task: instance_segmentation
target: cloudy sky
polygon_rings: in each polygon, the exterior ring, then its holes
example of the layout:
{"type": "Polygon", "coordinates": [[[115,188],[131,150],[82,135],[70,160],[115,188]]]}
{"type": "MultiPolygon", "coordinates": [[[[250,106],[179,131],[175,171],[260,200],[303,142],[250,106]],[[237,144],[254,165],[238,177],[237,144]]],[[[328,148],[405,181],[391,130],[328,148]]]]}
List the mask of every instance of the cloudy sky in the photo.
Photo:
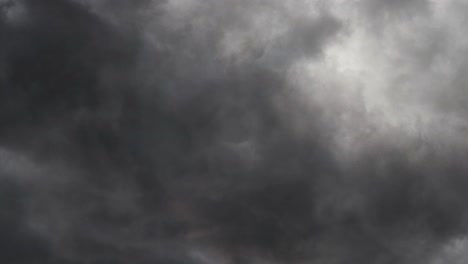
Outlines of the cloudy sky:
{"type": "Polygon", "coordinates": [[[467,24],[468,2],[459,0],[0,0],[0,262],[15,264],[148,264],[152,263],[171,264],[459,264],[468,262],[468,130],[468,39],[467,24]]]}

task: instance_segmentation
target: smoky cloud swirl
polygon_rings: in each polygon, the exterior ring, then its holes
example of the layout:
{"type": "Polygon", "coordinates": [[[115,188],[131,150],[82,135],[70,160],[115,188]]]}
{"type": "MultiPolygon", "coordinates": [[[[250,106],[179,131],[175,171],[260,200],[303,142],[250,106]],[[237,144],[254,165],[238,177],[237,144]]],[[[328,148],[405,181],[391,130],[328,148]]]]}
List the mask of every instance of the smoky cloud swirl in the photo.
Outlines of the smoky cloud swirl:
{"type": "Polygon", "coordinates": [[[341,263],[412,264],[466,263],[468,259],[468,192],[467,135],[466,80],[468,37],[464,30],[468,5],[458,0],[358,0],[354,1],[258,0],[0,0],[0,263],[79,264],[160,263],[169,264],[306,263],[337,264],[341,263]]]}

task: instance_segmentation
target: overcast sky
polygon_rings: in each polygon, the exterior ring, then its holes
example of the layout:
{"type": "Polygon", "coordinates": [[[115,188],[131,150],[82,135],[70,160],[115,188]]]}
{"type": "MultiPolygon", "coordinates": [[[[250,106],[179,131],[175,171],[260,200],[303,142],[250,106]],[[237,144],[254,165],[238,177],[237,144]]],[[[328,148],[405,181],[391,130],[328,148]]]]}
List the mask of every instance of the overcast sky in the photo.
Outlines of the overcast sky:
{"type": "Polygon", "coordinates": [[[467,25],[468,3],[462,0],[23,0],[0,0],[0,262],[15,264],[150,264],[349,264],[468,264],[468,162],[468,87],[468,38],[467,25]]]}

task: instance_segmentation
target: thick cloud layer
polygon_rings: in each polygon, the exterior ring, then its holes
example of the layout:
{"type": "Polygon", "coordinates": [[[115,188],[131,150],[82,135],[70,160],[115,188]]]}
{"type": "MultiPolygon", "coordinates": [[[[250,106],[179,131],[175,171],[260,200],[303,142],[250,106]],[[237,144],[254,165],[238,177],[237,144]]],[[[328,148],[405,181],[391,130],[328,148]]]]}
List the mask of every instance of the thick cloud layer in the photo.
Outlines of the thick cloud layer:
{"type": "Polygon", "coordinates": [[[466,94],[464,86],[468,40],[463,32],[468,6],[461,1],[391,0],[324,1],[280,0],[164,0],[98,0],[4,0],[0,2],[0,207],[0,262],[5,263],[83,264],[94,263],[227,263],[379,263],[465,263],[468,258],[467,230],[468,166],[463,158],[468,154],[466,94]]]}

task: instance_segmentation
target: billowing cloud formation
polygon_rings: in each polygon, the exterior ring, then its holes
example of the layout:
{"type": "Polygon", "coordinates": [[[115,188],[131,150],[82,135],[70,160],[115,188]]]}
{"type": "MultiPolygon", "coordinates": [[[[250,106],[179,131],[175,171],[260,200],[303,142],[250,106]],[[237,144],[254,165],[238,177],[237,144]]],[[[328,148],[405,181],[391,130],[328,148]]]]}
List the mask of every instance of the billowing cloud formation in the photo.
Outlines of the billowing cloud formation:
{"type": "Polygon", "coordinates": [[[176,0],[98,0],[4,0],[0,2],[0,254],[1,263],[175,263],[328,263],[466,263],[467,254],[467,195],[466,134],[465,79],[467,39],[463,32],[468,6],[460,1],[398,0],[317,1],[233,0],[216,1],[176,0]]]}

